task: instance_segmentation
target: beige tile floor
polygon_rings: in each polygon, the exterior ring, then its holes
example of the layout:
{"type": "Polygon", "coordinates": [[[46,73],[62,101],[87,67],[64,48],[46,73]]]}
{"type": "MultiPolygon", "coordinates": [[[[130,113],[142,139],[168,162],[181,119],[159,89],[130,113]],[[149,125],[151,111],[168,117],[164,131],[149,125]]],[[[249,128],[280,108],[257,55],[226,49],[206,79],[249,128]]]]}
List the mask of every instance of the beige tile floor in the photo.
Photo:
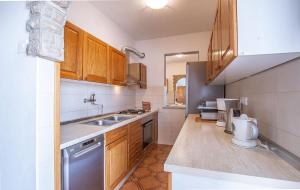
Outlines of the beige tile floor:
{"type": "Polygon", "coordinates": [[[164,162],[165,162],[172,147],[173,146],[167,145],[158,145],[154,144],[146,154],[145,157],[125,183],[121,190],[167,190],[168,188],[168,173],[164,171],[164,162]]]}

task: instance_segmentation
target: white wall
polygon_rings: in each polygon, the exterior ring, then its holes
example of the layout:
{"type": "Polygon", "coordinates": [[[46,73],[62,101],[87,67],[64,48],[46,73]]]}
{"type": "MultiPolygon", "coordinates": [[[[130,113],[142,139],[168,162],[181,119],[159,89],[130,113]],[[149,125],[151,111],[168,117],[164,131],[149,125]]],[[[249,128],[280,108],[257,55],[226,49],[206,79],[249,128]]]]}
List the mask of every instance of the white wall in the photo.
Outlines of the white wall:
{"type": "Polygon", "coordinates": [[[224,179],[214,176],[207,177],[196,174],[176,173],[172,173],[172,189],[175,190],[182,190],[182,189],[186,190],[207,189],[212,189],[216,190],[220,189],[224,190],[225,189],[261,189],[259,190],[266,189],[297,189],[299,185],[295,182],[289,182],[278,180],[269,179],[269,181],[263,180],[261,178],[253,177],[255,179],[249,180],[248,178],[244,179],[241,177],[231,176],[224,179]]]}
{"type": "Polygon", "coordinates": [[[25,30],[25,23],[28,16],[28,12],[25,7],[25,3],[0,2],[1,33],[0,37],[1,45],[1,67],[0,74],[4,80],[0,80],[1,98],[0,114],[1,126],[0,138],[1,154],[1,169],[0,167],[2,185],[0,189],[7,190],[5,189],[15,190],[19,189],[30,190],[35,189],[35,138],[36,128],[35,124],[36,120],[36,67],[35,58],[28,57],[23,53],[17,54],[17,45],[19,41],[28,40],[28,35],[25,30]]]}
{"type": "Polygon", "coordinates": [[[210,36],[210,32],[202,32],[198,33],[195,33],[183,35],[173,36],[148,40],[141,41],[137,41],[135,44],[136,48],[146,54],[146,58],[141,60],[140,61],[147,65],[148,69],[148,78],[147,76],[149,86],[163,86],[164,80],[164,55],[168,53],[174,53],[194,51],[199,51],[199,60],[203,61],[207,60],[207,52],[209,41],[210,36]]]}
{"type": "Polygon", "coordinates": [[[166,66],[166,78],[169,78],[173,76],[174,75],[185,75],[186,73],[186,62],[176,62],[172,63],[167,63],[166,66]]]}
{"type": "Polygon", "coordinates": [[[55,107],[54,108],[55,102],[55,63],[44,59],[37,59],[36,84],[36,149],[36,190],[54,190],[54,136],[54,129],[55,123],[54,119],[55,107]]]}
{"type": "MultiPolygon", "coordinates": [[[[184,52],[199,51],[199,60],[203,61],[207,60],[207,51],[210,35],[210,31],[204,32],[181,35],[167,37],[140,41],[136,41],[135,45],[138,50],[146,54],[146,58],[139,61],[147,65],[147,76],[148,90],[137,90],[136,95],[136,106],[140,107],[142,101],[150,101],[153,108],[161,108],[167,103],[167,99],[166,90],[164,86],[164,55],[168,53],[177,53],[184,52]]],[[[177,135],[178,130],[177,123],[180,125],[184,120],[184,110],[179,110],[175,113],[183,117],[178,116],[173,122],[169,122],[174,110],[161,110],[159,120],[159,127],[163,127],[159,132],[159,138],[158,143],[167,144],[173,144],[175,140],[174,139],[177,135]]]]}
{"type": "Polygon", "coordinates": [[[255,0],[238,0],[237,4],[238,46],[238,55],[256,55],[280,53],[284,53],[299,52],[300,48],[300,24],[299,26],[300,18],[300,13],[299,9],[300,5],[300,1],[296,0],[255,0]]]}
{"type": "Polygon", "coordinates": [[[29,17],[29,11],[26,7],[26,2],[0,2],[0,13],[1,33],[0,37],[1,67],[0,73],[4,80],[0,81],[1,96],[0,117],[1,122],[0,143],[1,156],[0,157],[0,189],[7,190],[31,190],[40,189],[47,190],[53,189],[53,181],[54,177],[53,172],[54,168],[53,161],[54,157],[53,130],[53,125],[54,112],[51,111],[54,104],[53,93],[53,62],[31,57],[26,55],[24,50],[18,50],[18,43],[24,44],[28,39],[28,34],[26,31],[26,22],[29,17]]]}
{"type": "Polygon", "coordinates": [[[260,133],[291,152],[300,157],[300,150],[299,146],[300,142],[300,126],[299,121],[300,109],[299,111],[300,103],[300,58],[270,70],[264,72],[232,84],[226,85],[226,96],[231,98],[248,97],[249,105],[247,109],[247,112],[250,116],[258,119],[258,126],[260,133]]]}
{"type": "MultiPolygon", "coordinates": [[[[99,106],[95,106],[88,103],[86,104],[83,102],[84,98],[89,98],[92,93],[96,93],[97,104],[104,104],[104,113],[114,112],[135,107],[135,91],[125,87],[121,87],[85,82],[79,82],[68,80],[61,81],[61,121],[67,121],[101,114],[101,110],[99,106]]],[[[120,50],[125,46],[130,46],[134,47],[134,40],[117,25],[99,11],[94,5],[89,2],[72,2],[68,10],[68,14],[67,19],[74,24],[112,46],[120,50]]]]}
{"type": "Polygon", "coordinates": [[[159,145],[160,144],[164,144],[173,145],[175,142],[183,126],[185,119],[185,109],[160,109],[159,115],[158,120],[159,118],[158,138],[159,145]]]}
{"type": "Polygon", "coordinates": [[[117,25],[99,11],[94,5],[89,2],[72,1],[67,14],[67,19],[74,24],[78,26],[112,46],[120,50],[123,46],[127,45],[130,46],[134,46],[134,40],[125,32],[117,25]]]}

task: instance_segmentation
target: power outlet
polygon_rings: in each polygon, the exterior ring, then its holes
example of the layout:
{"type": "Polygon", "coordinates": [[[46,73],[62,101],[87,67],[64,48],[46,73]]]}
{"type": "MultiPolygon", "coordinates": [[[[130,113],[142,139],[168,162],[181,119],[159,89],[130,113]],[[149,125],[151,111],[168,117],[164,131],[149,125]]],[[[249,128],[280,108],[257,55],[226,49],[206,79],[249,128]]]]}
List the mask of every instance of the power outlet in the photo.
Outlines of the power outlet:
{"type": "Polygon", "coordinates": [[[248,97],[240,97],[240,103],[243,105],[247,106],[248,104],[248,97]]]}

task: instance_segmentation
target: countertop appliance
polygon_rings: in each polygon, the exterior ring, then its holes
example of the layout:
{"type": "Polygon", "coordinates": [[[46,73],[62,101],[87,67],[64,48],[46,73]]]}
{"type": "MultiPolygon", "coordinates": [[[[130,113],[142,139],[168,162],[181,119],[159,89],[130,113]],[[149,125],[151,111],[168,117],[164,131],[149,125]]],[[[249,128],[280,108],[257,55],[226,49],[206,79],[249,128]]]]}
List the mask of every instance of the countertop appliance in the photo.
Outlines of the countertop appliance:
{"type": "Polygon", "coordinates": [[[240,107],[239,100],[237,99],[219,98],[217,98],[218,117],[218,119],[216,125],[221,127],[225,127],[225,132],[231,134],[232,132],[232,118],[235,117],[239,117],[240,115],[240,107]]]}
{"type": "Polygon", "coordinates": [[[239,117],[234,117],[232,123],[233,121],[233,132],[234,136],[232,139],[232,143],[237,144],[235,145],[241,146],[247,148],[249,148],[257,146],[258,130],[257,124],[257,120],[255,118],[251,118],[246,115],[247,114],[243,114],[239,117]]]}
{"type": "Polygon", "coordinates": [[[224,85],[207,85],[206,82],[206,66],[207,62],[188,62],[186,66],[186,112],[185,112],[187,117],[188,114],[198,114],[199,112],[198,105],[201,105],[203,102],[208,101],[216,101],[216,98],[223,97],[224,97],[224,85]]]}
{"type": "Polygon", "coordinates": [[[218,116],[217,102],[215,101],[207,101],[201,105],[200,104],[197,108],[201,111],[200,114],[202,119],[207,120],[217,120],[218,116]]]}
{"type": "Polygon", "coordinates": [[[103,135],[95,137],[74,145],[62,150],[62,190],[82,190],[86,189],[91,190],[104,190],[104,139],[103,135]]]}
{"type": "Polygon", "coordinates": [[[153,140],[152,136],[153,128],[153,120],[152,115],[150,115],[142,119],[143,135],[143,148],[145,148],[150,144],[151,144],[153,140]]]}

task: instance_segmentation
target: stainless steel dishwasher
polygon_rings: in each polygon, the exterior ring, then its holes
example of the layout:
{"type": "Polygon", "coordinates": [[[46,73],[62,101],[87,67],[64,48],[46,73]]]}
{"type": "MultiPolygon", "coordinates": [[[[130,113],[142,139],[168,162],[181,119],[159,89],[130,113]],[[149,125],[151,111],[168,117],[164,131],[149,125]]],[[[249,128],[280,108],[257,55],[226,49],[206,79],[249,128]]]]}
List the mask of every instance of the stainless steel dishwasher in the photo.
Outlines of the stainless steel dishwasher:
{"type": "Polygon", "coordinates": [[[104,190],[104,139],[102,135],[90,139],[74,145],[62,150],[62,168],[63,172],[62,179],[62,190],[104,190]]]}

